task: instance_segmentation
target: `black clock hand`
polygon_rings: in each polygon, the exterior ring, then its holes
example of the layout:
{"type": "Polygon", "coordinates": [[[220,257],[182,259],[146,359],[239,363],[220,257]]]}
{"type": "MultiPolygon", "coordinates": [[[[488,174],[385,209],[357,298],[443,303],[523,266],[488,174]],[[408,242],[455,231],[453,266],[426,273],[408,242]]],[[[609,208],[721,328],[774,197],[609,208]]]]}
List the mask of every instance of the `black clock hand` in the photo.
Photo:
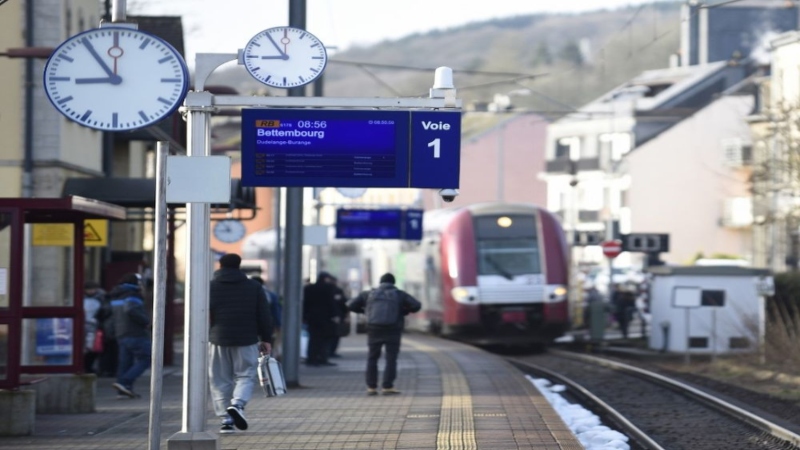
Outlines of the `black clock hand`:
{"type": "Polygon", "coordinates": [[[289,58],[288,54],[283,51],[274,40],[271,36],[271,35],[267,33],[266,35],[275,48],[280,53],[280,57],[276,58],[268,57],[262,57],[262,59],[277,59],[279,58],[284,60],[288,60],[289,58]]]}
{"type": "Polygon", "coordinates": [[[75,84],[100,84],[105,83],[114,85],[118,85],[122,82],[122,78],[118,75],[113,75],[109,77],[99,78],[85,78],[75,79],[75,84]]]}
{"type": "Polygon", "coordinates": [[[85,36],[81,41],[86,47],[87,49],[93,57],[100,65],[109,77],[113,78],[115,75],[103,59],[99,55],[96,51],[93,46],[85,36]]]}

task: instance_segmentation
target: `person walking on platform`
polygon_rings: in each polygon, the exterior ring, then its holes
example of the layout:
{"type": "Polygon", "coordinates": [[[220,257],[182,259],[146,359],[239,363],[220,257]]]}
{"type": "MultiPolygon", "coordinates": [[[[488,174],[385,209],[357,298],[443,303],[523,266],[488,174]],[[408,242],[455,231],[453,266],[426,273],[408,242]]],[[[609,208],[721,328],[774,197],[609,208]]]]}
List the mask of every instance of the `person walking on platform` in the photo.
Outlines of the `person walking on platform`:
{"type": "Polygon", "coordinates": [[[144,371],[150,367],[151,359],[151,323],[149,314],[145,310],[139,275],[135,273],[129,273],[122,277],[119,284],[110,292],[113,327],[118,344],[119,357],[117,381],[112,385],[120,395],[135,398],[140,397],[133,389],[134,382],[144,371]]]}
{"type": "Polygon", "coordinates": [[[380,277],[380,286],[370,291],[364,291],[348,303],[348,309],[353,312],[366,314],[367,323],[368,353],[366,372],[367,395],[376,395],[378,384],[378,362],[384,346],[386,351],[381,393],[385,395],[400,394],[398,390],[394,388],[397,362],[400,347],[405,315],[419,311],[422,307],[419,301],[407,293],[395,287],[395,277],[390,273],[386,273],[380,277]]]}
{"type": "Polygon", "coordinates": [[[612,294],[612,303],[615,313],[615,317],[618,323],[623,339],[627,339],[629,326],[632,319],[633,312],[635,308],[635,294],[621,284],[617,284],[613,293],[612,294]]]}
{"type": "Polygon", "coordinates": [[[329,346],[329,357],[334,358],[342,357],[337,352],[340,340],[342,336],[346,336],[349,331],[349,327],[350,323],[348,319],[349,315],[349,311],[347,307],[347,299],[343,289],[339,287],[337,278],[330,276],[328,282],[333,286],[335,303],[338,316],[333,320],[336,324],[334,334],[330,337],[329,346]]]}
{"type": "Polygon", "coordinates": [[[234,427],[246,431],[248,425],[244,412],[245,407],[251,398],[256,381],[259,352],[270,353],[273,327],[269,306],[264,290],[258,282],[251,280],[240,270],[241,258],[238,254],[229,253],[219,259],[220,269],[216,271],[210,284],[209,303],[210,326],[209,333],[209,371],[210,387],[215,413],[221,420],[220,434],[234,433],[234,427]]]}
{"type": "Polygon", "coordinates": [[[335,298],[336,294],[335,286],[329,282],[331,275],[326,272],[319,272],[315,283],[306,285],[303,290],[303,321],[307,325],[309,336],[306,364],[312,366],[332,366],[336,364],[329,361],[330,345],[332,339],[337,330],[337,320],[340,316],[335,298]]]}
{"type": "Polygon", "coordinates": [[[84,349],[84,374],[96,373],[94,368],[95,362],[102,353],[102,347],[103,333],[100,328],[101,310],[104,295],[104,291],[100,287],[99,283],[92,281],[87,281],[84,286],[84,292],[83,305],[85,318],[84,327],[85,338],[84,349]]]}

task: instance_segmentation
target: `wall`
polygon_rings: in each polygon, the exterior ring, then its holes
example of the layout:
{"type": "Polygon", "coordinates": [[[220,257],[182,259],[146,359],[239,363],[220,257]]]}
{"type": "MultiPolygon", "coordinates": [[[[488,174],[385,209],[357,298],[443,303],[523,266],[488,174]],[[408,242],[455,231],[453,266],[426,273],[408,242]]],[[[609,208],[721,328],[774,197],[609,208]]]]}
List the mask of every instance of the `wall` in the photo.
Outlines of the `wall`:
{"type": "MultiPolygon", "coordinates": [[[[23,115],[19,113],[22,109],[24,94],[24,59],[11,59],[0,56],[0,136],[4,137],[0,141],[0,197],[18,197],[21,193],[21,164],[23,152],[24,138],[23,115]]],[[[11,1],[3,5],[0,15],[0,51],[5,51],[9,48],[17,48],[24,47],[24,33],[22,27],[24,23],[24,14],[23,1],[11,1]]]]}
{"type": "Polygon", "coordinates": [[[722,217],[724,198],[749,196],[747,174],[732,170],[723,164],[722,140],[737,136],[749,141],[749,129],[744,120],[753,107],[753,98],[749,96],[725,96],[631,153],[628,158],[631,185],[629,193],[632,231],[639,233],[670,233],[671,252],[661,255],[669,263],[682,264],[701,250],[706,256],[718,252],[750,258],[752,251],[750,229],[738,230],[721,227],[719,222],[722,217]]]}
{"type": "Polygon", "coordinates": [[[544,172],[545,150],[545,138],[547,122],[543,117],[532,114],[521,114],[500,122],[495,126],[478,135],[466,140],[462,139],[460,169],[460,194],[453,203],[443,203],[436,190],[427,190],[424,196],[425,209],[466,205],[474,203],[498,201],[533,203],[542,206],[546,205],[547,184],[539,178],[539,173],[544,172]],[[498,172],[502,172],[502,193],[498,187],[498,172]],[[497,155],[502,148],[502,162],[497,155]]]}

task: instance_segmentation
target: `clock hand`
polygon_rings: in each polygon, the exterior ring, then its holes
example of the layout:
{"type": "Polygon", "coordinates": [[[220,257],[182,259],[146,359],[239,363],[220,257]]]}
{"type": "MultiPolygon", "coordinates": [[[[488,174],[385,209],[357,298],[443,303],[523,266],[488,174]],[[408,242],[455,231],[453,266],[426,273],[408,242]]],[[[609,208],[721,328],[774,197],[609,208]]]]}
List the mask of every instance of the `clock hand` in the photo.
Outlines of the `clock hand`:
{"type": "Polygon", "coordinates": [[[115,75],[105,62],[99,55],[96,51],[93,46],[85,36],[81,41],[93,57],[100,65],[101,67],[106,73],[110,77],[115,76],[115,75]]]}
{"type": "Polygon", "coordinates": [[[105,83],[114,85],[118,85],[122,82],[122,78],[118,75],[113,74],[109,77],[97,78],[83,78],[75,79],[75,84],[100,84],[105,83]]]}
{"type": "Polygon", "coordinates": [[[287,46],[291,41],[288,37],[288,29],[284,29],[284,36],[281,40],[281,43],[284,45],[284,49],[283,54],[288,56],[287,46]]]}
{"type": "Polygon", "coordinates": [[[118,58],[124,54],[124,50],[119,46],[119,32],[113,32],[113,45],[108,49],[107,54],[113,58],[113,74],[116,75],[117,73],[117,64],[118,58]]]}
{"type": "MultiPolygon", "coordinates": [[[[267,37],[276,49],[280,53],[280,57],[278,58],[285,60],[289,59],[288,54],[287,54],[282,50],[281,49],[271,36],[271,35],[267,33],[266,35],[267,37]]],[[[277,58],[273,58],[261,57],[264,59],[279,59],[277,58]]]]}

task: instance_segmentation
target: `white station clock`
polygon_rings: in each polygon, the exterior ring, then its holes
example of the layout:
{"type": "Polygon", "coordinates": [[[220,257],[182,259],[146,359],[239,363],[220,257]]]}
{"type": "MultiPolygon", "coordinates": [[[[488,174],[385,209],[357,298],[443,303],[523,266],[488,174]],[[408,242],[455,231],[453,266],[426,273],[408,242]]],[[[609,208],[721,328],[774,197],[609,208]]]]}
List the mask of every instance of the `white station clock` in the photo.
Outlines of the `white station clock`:
{"type": "Polygon", "coordinates": [[[181,104],[188,90],[189,78],[187,66],[182,56],[167,42],[153,35],[132,28],[108,26],[86,31],[69,38],[58,47],[47,61],[44,71],[44,87],[48,98],[55,108],[69,119],[87,127],[104,131],[123,131],[142,128],[157,122],[174,112],[181,104]]]}
{"type": "Polygon", "coordinates": [[[302,29],[291,27],[277,27],[264,30],[252,37],[242,51],[242,61],[247,71],[257,80],[269,86],[280,88],[290,88],[302,86],[313,81],[321,75],[327,63],[327,53],[325,47],[317,37],[302,29]]]}

